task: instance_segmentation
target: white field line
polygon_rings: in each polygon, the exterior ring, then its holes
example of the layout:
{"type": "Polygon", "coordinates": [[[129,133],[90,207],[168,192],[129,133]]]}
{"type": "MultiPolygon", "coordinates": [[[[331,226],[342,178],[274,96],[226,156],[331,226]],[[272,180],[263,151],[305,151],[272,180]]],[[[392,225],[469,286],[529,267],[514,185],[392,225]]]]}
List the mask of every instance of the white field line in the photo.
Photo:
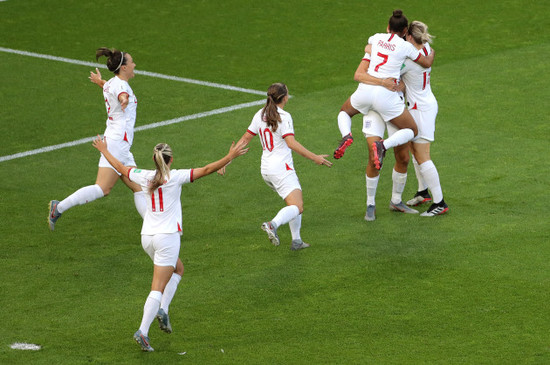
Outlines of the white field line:
{"type": "MultiPolygon", "coordinates": [[[[180,77],[146,71],[134,70],[135,74],[171,80],[204,86],[217,88],[252,94],[266,96],[266,91],[262,91],[244,88],[228,85],[180,77]]],[[[40,54],[32,52],[18,50],[0,47],[0,52],[10,53],[20,55],[44,59],[91,67],[98,68],[107,68],[106,65],[97,63],[78,60],[48,55],[40,54]]]]}
{"type": "MultiPolygon", "coordinates": [[[[256,101],[240,104],[208,111],[180,117],[137,127],[133,130],[140,131],[160,127],[181,122],[205,117],[237,110],[266,103],[264,99],[256,101]]],[[[95,136],[55,145],[44,147],[37,149],[0,157],[0,162],[11,160],[52,151],[60,149],[74,146],[91,142],[96,137],[95,136]]]]}
{"type": "MultiPolygon", "coordinates": [[[[140,131],[164,126],[223,113],[258,105],[265,103],[265,99],[256,101],[245,103],[180,117],[172,119],[136,127],[134,131],[140,131]]],[[[247,93],[265,96],[266,92],[227,85],[167,75],[146,71],[142,71],[136,70],[135,73],[147,76],[200,85],[203,86],[212,87],[247,93]]],[[[6,161],[65,148],[91,142],[95,136],[93,137],[88,137],[77,140],[56,145],[48,146],[37,149],[0,157],[0,162],[6,161]]],[[[57,61],[92,67],[106,68],[106,65],[66,58],[23,51],[0,47],[0,52],[3,52],[57,61]]]]}

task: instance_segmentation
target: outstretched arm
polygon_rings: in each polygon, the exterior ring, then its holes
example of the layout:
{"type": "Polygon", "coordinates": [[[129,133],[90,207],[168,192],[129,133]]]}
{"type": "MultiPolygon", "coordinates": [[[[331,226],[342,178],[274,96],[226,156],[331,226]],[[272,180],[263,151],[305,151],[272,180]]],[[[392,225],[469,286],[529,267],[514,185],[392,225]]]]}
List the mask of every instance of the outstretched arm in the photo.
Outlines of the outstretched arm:
{"type": "Polygon", "coordinates": [[[248,152],[248,148],[245,148],[247,144],[245,141],[240,140],[237,144],[233,142],[228,153],[224,157],[217,161],[211,163],[203,167],[193,169],[193,177],[195,181],[200,178],[208,175],[222,168],[228,164],[234,159],[248,152]]]}
{"type": "Polygon", "coordinates": [[[309,159],[313,161],[319,165],[323,165],[331,167],[333,163],[325,159],[329,155],[317,155],[310,151],[298,142],[293,135],[289,135],[284,139],[290,149],[304,157],[309,159]]]}
{"type": "MultiPolygon", "coordinates": [[[[237,143],[237,145],[241,143],[244,143],[245,146],[248,145],[254,136],[254,135],[250,133],[248,132],[249,131],[245,132],[241,138],[237,143]]],[[[226,167],[231,163],[229,161],[228,163],[218,170],[217,173],[220,175],[224,175],[226,171],[226,167]]]]}
{"type": "Polygon", "coordinates": [[[94,148],[98,149],[112,166],[122,175],[128,176],[128,172],[131,168],[124,165],[117,159],[108,151],[106,142],[98,135],[92,142],[94,148]]]}

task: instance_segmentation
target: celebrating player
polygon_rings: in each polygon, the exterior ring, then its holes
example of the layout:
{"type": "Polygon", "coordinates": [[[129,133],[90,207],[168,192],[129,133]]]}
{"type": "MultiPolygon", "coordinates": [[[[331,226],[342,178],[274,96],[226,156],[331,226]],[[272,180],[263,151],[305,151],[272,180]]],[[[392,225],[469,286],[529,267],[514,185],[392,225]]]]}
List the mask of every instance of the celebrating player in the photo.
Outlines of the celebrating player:
{"type": "MultiPolygon", "coordinates": [[[[432,192],[433,202],[427,211],[420,216],[433,216],[446,213],[449,209],[444,200],[438,172],[430,156],[430,143],[434,141],[435,127],[435,122],[438,111],[438,104],[430,86],[431,68],[424,68],[413,62],[406,60],[401,71],[401,79],[403,83],[399,85],[400,90],[405,92],[408,108],[418,127],[418,136],[412,141],[411,146],[413,154],[413,162],[418,182],[418,190],[413,199],[409,200],[406,204],[415,206],[430,200],[428,189],[432,192]]],[[[413,21],[410,25],[406,37],[407,41],[427,55],[431,52],[430,44],[433,38],[428,32],[428,27],[423,22],[413,21]]]]}
{"type": "Polygon", "coordinates": [[[342,157],[346,148],[353,142],[351,135],[351,116],[361,112],[364,116],[372,109],[380,114],[384,121],[389,122],[396,126],[399,130],[386,140],[374,142],[373,146],[375,165],[378,170],[382,167],[383,159],[387,149],[406,143],[417,135],[417,128],[413,118],[404,106],[403,102],[399,96],[383,86],[383,79],[390,78],[398,79],[401,66],[407,57],[428,68],[433,64],[434,52],[426,57],[410,44],[402,39],[407,30],[408,21],[401,10],[395,10],[389,20],[387,33],[378,33],[369,38],[368,43],[371,48],[371,55],[367,54],[358,67],[370,75],[381,80],[377,86],[360,82],[357,89],[352,95],[349,101],[349,105],[344,105],[338,117],[338,124],[343,138],[334,154],[335,159],[342,157]]]}
{"type": "Polygon", "coordinates": [[[272,244],[278,246],[280,242],[277,231],[282,225],[288,223],[291,231],[292,239],[291,250],[297,250],[309,247],[302,239],[300,234],[303,208],[303,198],[301,186],[293,165],[292,151],[315,162],[316,164],[330,167],[332,163],[325,158],[329,155],[318,155],[311,152],[296,140],[294,134],[293,120],[290,114],[283,110],[289,98],[287,86],[281,83],[275,83],[268,88],[266,105],[255,114],[250,125],[239,141],[248,144],[254,136],[258,135],[263,149],[261,161],[261,173],[266,184],[279,194],[286,204],[271,221],[263,223],[261,227],[267,234],[272,244]]]}
{"type": "MultiPolygon", "coordinates": [[[[96,59],[102,56],[107,56],[107,68],[116,75],[108,81],[102,80],[101,74],[96,67],[96,73],[90,72],[90,81],[102,87],[107,113],[106,129],[104,135],[109,142],[109,151],[126,166],[132,167],[136,166],[133,155],[130,151],[133,140],[136,117],[137,99],[128,82],[134,75],[135,64],[131,55],[115,49],[99,48],[96,52],[96,59]]],[[[61,201],[54,200],[50,201],[48,221],[50,229],[54,230],[56,222],[64,212],[77,205],[85,204],[108,195],[116,183],[120,178],[134,193],[134,200],[137,211],[143,218],[146,208],[146,200],[145,195],[140,186],[130,181],[114,169],[102,154],[99,161],[97,177],[95,184],[83,187],[61,201]]]]}
{"type": "Polygon", "coordinates": [[[181,190],[183,184],[193,182],[222,168],[235,158],[244,154],[248,151],[245,142],[233,143],[227,155],[221,159],[199,168],[177,170],[171,168],[173,160],[172,149],[166,144],[162,143],[155,145],[153,157],[157,170],[142,170],[126,166],[111,154],[105,141],[98,137],[93,142],[93,146],[99,150],[105,158],[117,171],[136,183],[141,187],[146,194],[146,210],[141,231],[143,248],[154,262],[154,269],[151,289],[144,306],[142,321],[139,329],[134,333],[134,338],[143,351],[154,351],[149,342],[148,331],[153,320],[157,317],[161,329],[168,333],[172,332],[168,314],[168,307],[175,293],[185,268],[179,257],[180,243],[182,228],[181,190]]]}

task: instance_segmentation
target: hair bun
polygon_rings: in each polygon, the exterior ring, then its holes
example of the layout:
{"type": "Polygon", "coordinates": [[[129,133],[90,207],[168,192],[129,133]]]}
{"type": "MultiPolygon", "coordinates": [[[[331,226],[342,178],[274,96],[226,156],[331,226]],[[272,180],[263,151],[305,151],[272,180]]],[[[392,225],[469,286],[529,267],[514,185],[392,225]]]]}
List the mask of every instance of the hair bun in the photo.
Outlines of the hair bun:
{"type": "Polygon", "coordinates": [[[403,11],[398,9],[399,10],[394,10],[393,12],[393,16],[396,17],[401,17],[403,15],[403,11]]]}

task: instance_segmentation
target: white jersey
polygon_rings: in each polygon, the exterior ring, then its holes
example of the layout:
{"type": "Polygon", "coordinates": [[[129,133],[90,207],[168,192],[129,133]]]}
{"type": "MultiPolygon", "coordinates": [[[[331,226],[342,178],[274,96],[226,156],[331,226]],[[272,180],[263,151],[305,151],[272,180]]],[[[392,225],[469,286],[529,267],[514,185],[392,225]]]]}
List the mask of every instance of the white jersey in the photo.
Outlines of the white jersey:
{"type": "Polygon", "coordinates": [[[137,99],[127,81],[121,80],[117,75],[106,82],[103,87],[104,100],[108,116],[106,123],[107,126],[104,135],[112,140],[120,141],[125,140],[131,145],[133,141],[135,123],[136,119],[137,99]],[[128,94],[129,101],[127,106],[123,112],[118,98],[121,93],[128,94]]]}
{"type": "Polygon", "coordinates": [[[420,58],[421,53],[410,43],[404,40],[395,34],[385,33],[378,33],[369,38],[368,43],[372,45],[372,51],[370,57],[370,64],[367,72],[372,76],[379,78],[392,78],[399,79],[401,67],[407,58],[416,61],[420,58]]]}
{"type": "Polygon", "coordinates": [[[263,151],[261,161],[261,173],[267,175],[278,175],[290,170],[294,170],[292,155],[292,151],[285,142],[284,138],[291,135],[294,135],[293,122],[291,115],[280,108],[277,109],[281,119],[275,132],[270,129],[265,121],[263,121],[261,116],[263,107],[254,116],[247,131],[253,135],[259,135],[263,151]]]}
{"type": "MultiPolygon", "coordinates": [[[[406,89],[406,97],[409,109],[415,109],[424,110],[433,108],[437,103],[435,96],[432,92],[430,82],[431,68],[424,68],[415,62],[410,60],[406,60],[401,70],[401,81],[405,83],[406,89]]],[[[428,56],[432,51],[428,43],[427,42],[421,52],[428,56]]]]}
{"type": "Polygon", "coordinates": [[[147,210],[143,222],[141,233],[143,235],[165,234],[178,232],[182,235],[182,220],[181,191],[182,185],[188,183],[193,182],[193,169],[171,170],[169,179],[152,193],[148,193],[148,188],[155,175],[155,170],[144,170],[133,168],[128,171],[129,179],[142,186],[142,190],[147,192],[147,210]]]}

